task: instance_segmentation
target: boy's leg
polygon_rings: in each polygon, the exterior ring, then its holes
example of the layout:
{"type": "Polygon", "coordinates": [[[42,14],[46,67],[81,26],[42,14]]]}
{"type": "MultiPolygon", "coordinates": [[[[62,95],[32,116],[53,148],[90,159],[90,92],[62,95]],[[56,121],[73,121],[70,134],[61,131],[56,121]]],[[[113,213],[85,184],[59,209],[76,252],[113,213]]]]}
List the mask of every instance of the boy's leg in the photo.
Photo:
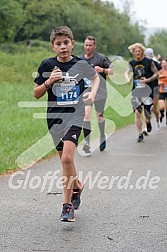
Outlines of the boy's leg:
{"type": "MultiPolygon", "coordinates": [[[[73,188],[76,189],[80,188],[81,186],[81,182],[79,181],[77,177],[74,179],[74,183],[73,188]]],[[[58,151],[58,152],[60,159],[61,159],[63,151],[58,151]]]]}
{"type": "MultiPolygon", "coordinates": [[[[64,203],[71,203],[71,195],[74,187],[76,189],[81,187],[81,184],[77,176],[74,161],[74,155],[75,149],[78,144],[78,140],[81,133],[82,127],[74,126],[72,126],[63,138],[63,143],[64,141],[63,148],[61,155],[61,160],[63,168],[63,176],[65,176],[66,182],[64,180],[64,189],[65,199],[63,200],[68,201],[64,203]]],[[[82,121],[81,126],[83,122],[83,118],[81,118],[82,121]]]]}
{"type": "Polygon", "coordinates": [[[59,152],[59,153],[61,160],[63,169],[62,174],[63,182],[64,194],[64,198],[62,211],[61,216],[61,221],[64,221],[71,222],[75,221],[75,215],[74,211],[75,207],[72,201],[72,195],[74,186],[76,185],[77,189],[79,187],[79,183],[77,178],[76,175],[76,171],[74,163],[74,153],[76,145],[73,142],[69,141],[64,141],[63,150],[64,151],[59,152]]]}
{"type": "Polygon", "coordinates": [[[74,208],[74,209],[78,209],[80,207],[81,203],[81,193],[84,187],[84,184],[80,181],[78,179],[76,172],[74,161],[74,153],[76,145],[72,142],[68,141],[64,141],[64,145],[62,154],[61,155],[61,160],[63,168],[63,172],[62,174],[63,178],[65,178],[63,185],[64,187],[64,204],[72,204],[74,208]]]}
{"type": "MultiPolygon", "coordinates": [[[[61,216],[61,221],[66,221],[70,222],[75,221],[75,217],[74,210],[75,207],[72,201],[71,202],[74,188],[77,188],[77,190],[80,190],[82,184],[78,179],[76,175],[76,171],[74,161],[74,155],[75,149],[78,143],[78,141],[82,128],[77,126],[72,126],[63,137],[61,141],[56,147],[58,151],[62,165],[63,171],[62,170],[62,175],[64,194],[63,206],[61,216]]],[[[83,122],[83,121],[82,117],[82,121],[81,126],[83,122]]],[[[80,196],[79,194],[79,198],[80,200],[80,196]]]]}
{"type": "MultiPolygon", "coordinates": [[[[64,203],[72,204],[71,203],[71,195],[73,191],[74,184],[74,179],[78,180],[77,179],[76,175],[76,171],[74,163],[74,157],[75,147],[76,147],[74,143],[70,141],[64,141],[63,151],[61,156],[61,160],[63,168],[62,177],[63,175],[64,196],[64,203]]],[[[77,181],[75,182],[76,184],[77,182],[77,181]]]]}
{"type": "MultiPolygon", "coordinates": [[[[58,134],[55,129],[57,128],[54,125],[50,131],[50,133],[53,139],[55,147],[57,148],[55,149],[59,152],[58,153],[61,161],[62,159],[63,152],[64,146],[64,140],[62,140],[63,138],[64,133],[62,130],[62,132],[58,134]]],[[[74,184],[75,188],[78,188],[79,186],[78,179],[75,179],[74,184]]],[[[75,146],[76,146],[75,142],[74,145],[75,146]]]]}

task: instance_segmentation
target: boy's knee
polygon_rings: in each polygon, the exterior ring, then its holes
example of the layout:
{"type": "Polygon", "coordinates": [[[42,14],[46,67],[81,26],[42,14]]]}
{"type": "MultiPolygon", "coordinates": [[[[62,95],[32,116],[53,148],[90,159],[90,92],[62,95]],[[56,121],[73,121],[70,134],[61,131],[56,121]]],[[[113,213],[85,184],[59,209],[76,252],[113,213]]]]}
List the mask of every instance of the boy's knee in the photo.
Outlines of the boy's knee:
{"type": "Polygon", "coordinates": [[[63,156],[62,154],[61,160],[62,164],[66,165],[72,163],[73,161],[72,157],[68,154],[64,154],[63,156]]]}

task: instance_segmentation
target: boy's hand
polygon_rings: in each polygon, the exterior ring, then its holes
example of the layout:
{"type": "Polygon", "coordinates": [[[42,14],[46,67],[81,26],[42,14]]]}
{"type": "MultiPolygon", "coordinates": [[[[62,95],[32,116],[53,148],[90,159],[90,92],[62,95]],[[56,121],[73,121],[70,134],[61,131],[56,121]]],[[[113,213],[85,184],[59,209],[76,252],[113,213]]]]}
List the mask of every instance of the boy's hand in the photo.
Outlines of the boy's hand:
{"type": "Polygon", "coordinates": [[[92,90],[91,92],[88,92],[83,95],[83,99],[84,103],[92,105],[94,102],[95,98],[95,94],[92,90]]]}
{"type": "Polygon", "coordinates": [[[62,71],[58,68],[57,67],[52,70],[54,71],[52,71],[50,76],[48,80],[47,81],[48,84],[51,85],[60,80],[62,80],[63,76],[62,78],[62,71]]]}

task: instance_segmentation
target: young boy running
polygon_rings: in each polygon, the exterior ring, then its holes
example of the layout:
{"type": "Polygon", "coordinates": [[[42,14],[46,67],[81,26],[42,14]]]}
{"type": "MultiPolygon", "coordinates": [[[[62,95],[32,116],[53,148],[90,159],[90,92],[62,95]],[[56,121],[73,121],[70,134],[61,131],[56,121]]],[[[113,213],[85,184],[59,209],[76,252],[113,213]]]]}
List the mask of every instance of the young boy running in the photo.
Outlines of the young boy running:
{"type": "Polygon", "coordinates": [[[35,82],[34,95],[37,99],[41,98],[47,91],[48,95],[47,122],[48,128],[60,157],[63,169],[62,174],[63,178],[64,198],[63,207],[61,215],[61,221],[75,221],[74,209],[78,209],[80,204],[80,195],[83,189],[83,183],[79,181],[76,174],[76,170],[74,162],[74,153],[81,131],[84,118],[84,112],[85,102],[93,103],[99,84],[99,78],[94,69],[85,61],[71,54],[74,47],[73,35],[71,29],[66,26],[59,26],[52,31],[50,38],[52,50],[54,51],[56,56],[54,57],[43,60],[38,69],[38,75],[34,81],[35,82]],[[84,82],[83,80],[85,77],[92,80],[92,88],[90,92],[83,94],[84,90],[84,82]]]}

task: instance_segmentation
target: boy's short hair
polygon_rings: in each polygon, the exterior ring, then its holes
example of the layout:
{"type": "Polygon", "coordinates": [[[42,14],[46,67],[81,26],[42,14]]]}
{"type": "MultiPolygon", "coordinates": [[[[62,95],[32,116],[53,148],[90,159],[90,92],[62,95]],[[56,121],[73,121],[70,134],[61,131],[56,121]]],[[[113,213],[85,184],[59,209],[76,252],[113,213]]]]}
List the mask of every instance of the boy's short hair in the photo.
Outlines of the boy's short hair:
{"type": "Polygon", "coordinates": [[[50,36],[50,40],[52,44],[53,44],[55,40],[57,37],[58,36],[66,36],[70,39],[73,40],[73,34],[70,28],[66,26],[58,26],[60,27],[56,27],[52,32],[50,36]]]}
{"type": "Polygon", "coordinates": [[[93,36],[89,36],[91,35],[87,36],[86,35],[85,41],[87,39],[95,42],[93,43],[96,44],[96,38],[93,36]]]}

